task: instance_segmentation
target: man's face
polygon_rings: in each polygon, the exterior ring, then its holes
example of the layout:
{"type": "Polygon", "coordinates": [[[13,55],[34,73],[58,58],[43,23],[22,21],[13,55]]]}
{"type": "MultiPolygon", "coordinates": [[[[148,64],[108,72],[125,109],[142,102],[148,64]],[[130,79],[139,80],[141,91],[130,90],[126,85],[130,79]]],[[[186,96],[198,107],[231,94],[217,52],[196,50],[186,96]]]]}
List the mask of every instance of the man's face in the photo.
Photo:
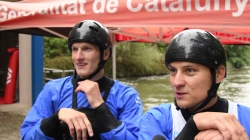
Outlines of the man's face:
{"type": "Polygon", "coordinates": [[[100,54],[99,47],[95,45],[89,43],[83,42],[76,42],[78,43],[73,43],[71,47],[72,49],[72,60],[75,68],[78,75],[82,78],[86,77],[93,73],[97,68],[100,61],[100,54]]]}
{"type": "Polygon", "coordinates": [[[207,93],[208,91],[211,87],[212,81],[210,69],[206,66],[195,63],[182,61],[178,61],[174,62],[171,62],[168,67],[168,68],[170,72],[170,82],[173,89],[175,98],[177,103],[180,108],[187,108],[192,111],[193,110],[197,108],[205,99],[207,97],[207,93]]]}

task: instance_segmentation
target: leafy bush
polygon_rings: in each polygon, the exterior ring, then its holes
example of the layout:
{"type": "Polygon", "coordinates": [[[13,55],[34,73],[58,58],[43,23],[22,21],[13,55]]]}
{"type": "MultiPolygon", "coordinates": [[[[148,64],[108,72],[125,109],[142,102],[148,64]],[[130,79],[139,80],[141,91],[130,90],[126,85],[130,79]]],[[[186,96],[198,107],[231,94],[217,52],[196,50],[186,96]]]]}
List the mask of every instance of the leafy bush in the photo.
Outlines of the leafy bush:
{"type": "Polygon", "coordinates": [[[68,48],[67,41],[66,39],[49,37],[44,37],[44,58],[52,58],[64,56],[70,56],[71,54],[68,48]]]}
{"type": "MultiPolygon", "coordinates": [[[[45,58],[44,61],[44,67],[46,68],[50,68],[64,70],[68,70],[73,69],[73,65],[72,61],[71,56],[59,56],[61,57],[49,58],[45,58]]],[[[45,75],[47,76],[45,77],[54,78],[52,79],[59,78],[61,77],[61,73],[49,73],[45,75]]],[[[65,75],[67,76],[68,75],[72,75],[72,73],[66,73],[65,75]]]]}
{"type": "Polygon", "coordinates": [[[117,77],[124,77],[139,76],[143,76],[161,74],[166,74],[167,70],[164,63],[164,56],[158,49],[157,44],[151,43],[135,43],[127,42],[125,43],[121,43],[117,44],[117,51],[116,49],[117,54],[116,58],[117,62],[117,77]]]}
{"type": "Polygon", "coordinates": [[[225,47],[227,55],[227,59],[228,63],[229,63],[235,68],[240,68],[245,66],[249,66],[250,62],[250,47],[245,45],[225,45],[225,47]]]}

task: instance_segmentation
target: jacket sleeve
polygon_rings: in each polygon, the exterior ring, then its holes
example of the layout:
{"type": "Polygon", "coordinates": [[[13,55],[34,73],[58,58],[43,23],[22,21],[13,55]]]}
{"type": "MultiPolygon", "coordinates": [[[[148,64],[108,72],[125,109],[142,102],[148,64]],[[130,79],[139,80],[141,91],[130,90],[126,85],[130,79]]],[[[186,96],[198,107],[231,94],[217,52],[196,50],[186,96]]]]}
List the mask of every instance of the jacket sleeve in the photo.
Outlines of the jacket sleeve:
{"type": "Polygon", "coordinates": [[[116,106],[118,106],[117,110],[118,110],[117,114],[113,113],[116,111],[112,110],[115,108],[110,107],[110,104],[108,104],[110,110],[113,114],[116,119],[120,121],[120,125],[113,129],[107,132],[101,133],[100,137],[101,137],[102,140],[122,140],[120,139],[127,140],[137,140],[139,130],[138,125],[139,127],[139,122],[143,112],[143,107],[139,95],[136,90],[135,90],[131,88],[133,90],[130,90],[126,93],[117,93],[122,96],[118,97],[114,97],[112,100],[116,101],[116,106]]]}
{"type": "Polygon", "coordinates": [[[40,139],[45,140],[53,140],[53,138],[45,135],[40,128],[40,126],[42,122],[43,119],[46,119],[52,116],[53,116],[54,112],[52,101],[51,101],[53,97],[52,93],[50,91],[50,85],[51,84],[47,83],[42,90],[36,100],[36,101],[30,110],[23,122],[20,129],[21,137],[22,140],[36,140],[40,139]]]}
{"type": "Polygon", "coordinates": [[[146,111],[142,118],[139,126],[140,130],[138,140],[152,140],[155,138],[153,137],[162,136],[162,140],[164,136],[165,139],[172,139],[172,118],[170,106],[171,105],[165,104],[149,109],[147,112],[146,111]]]}
{"type": "Polygon", "coordinates": [[[182,139],[189,140],[194,140],[195,136],[200,132],[197,128],[197,127],[193,119],[193,116],[191,116],[188,120],[184,127],[180,133],[175,139],[176,140],[184,140],[182,139]]]}
{"type": "Polygon", "coordinates": [[[249,138],[250,138],[250,118],[249,120],[250,108],[248,106],[240,105],[238,103],[238,119],[239,121],[245,129],[247,133],[249,138]]]}

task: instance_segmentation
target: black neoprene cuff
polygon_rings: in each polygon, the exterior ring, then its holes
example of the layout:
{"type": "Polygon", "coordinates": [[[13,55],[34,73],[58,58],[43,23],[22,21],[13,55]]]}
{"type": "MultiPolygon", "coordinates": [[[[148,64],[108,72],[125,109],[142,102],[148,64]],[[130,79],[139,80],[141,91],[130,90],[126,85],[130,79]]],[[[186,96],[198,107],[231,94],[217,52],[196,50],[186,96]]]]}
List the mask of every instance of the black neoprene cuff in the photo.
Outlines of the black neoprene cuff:
{"type": "Polygon", "coordinates": [[[59,122],[58,116],[59,110],[55,112],[51,117],[43,119],[41,123],[40,128],[45,135],[50,137],[55,138],[57,134],[57,129],[58,131],[60,120],[59,122]]]}
{"type": "Polygon", "coordinates": [[[98,120],[99,128],[100,133],[104,133],[116,128],[120,125],[121,125],[121,123],[118,119],[117,120],[111,112],[108,107],[105,103],[103,103],[95,109],[97,120],[98,120]]]}
{"type": "Polygon", "coordinates": [[[200,132],[197,127],[193,119],[193,116],[191,116],[188,120],[184,127],[180,133],[175,140],[194,140],[194,137],[200,132]]]}

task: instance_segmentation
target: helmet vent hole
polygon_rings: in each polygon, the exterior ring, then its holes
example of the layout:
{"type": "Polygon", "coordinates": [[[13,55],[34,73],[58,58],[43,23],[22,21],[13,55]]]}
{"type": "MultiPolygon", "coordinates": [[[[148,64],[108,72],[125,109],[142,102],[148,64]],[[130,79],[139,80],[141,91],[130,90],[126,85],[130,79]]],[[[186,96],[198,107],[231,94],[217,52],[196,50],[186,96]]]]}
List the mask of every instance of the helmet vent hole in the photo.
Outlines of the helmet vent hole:
{"type": "Polygon", "coordinates": [[[100,28],[102,27],[97,23],[95,21],[94,24],[95,24],[100,28]]]}
{"type": "Polygon", "coordinates": [[[98,29],[92,26],[89,26],[89,28],[97,32],[100,31],[98,29]]]}
{"type": "Polygon", "coordinates": [[[80,24],[79,22],[78,28],[82,28],[81,27],[83,23],[82,21],[80,24]]]}

